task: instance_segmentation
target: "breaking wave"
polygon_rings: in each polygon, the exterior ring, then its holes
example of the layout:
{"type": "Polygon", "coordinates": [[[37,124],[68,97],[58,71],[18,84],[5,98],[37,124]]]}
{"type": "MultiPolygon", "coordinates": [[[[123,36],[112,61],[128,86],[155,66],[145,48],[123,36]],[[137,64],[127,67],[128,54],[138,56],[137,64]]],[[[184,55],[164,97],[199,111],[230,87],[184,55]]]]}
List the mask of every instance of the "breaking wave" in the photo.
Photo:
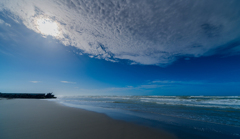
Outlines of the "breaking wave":
{"type": "Polygon", "coordinates": [[[125,110],[135,112],[139,112],[157,115],[161,115],[199,121],[218,124],[231,126],[235,126],[240,127],[240,96],[73,96],[69,97],[65,96],[66,97],[58,97],[60,102],[66,104],[72,104],[78,106],[89,106],[103,108],[112,109],[125,110]]]}

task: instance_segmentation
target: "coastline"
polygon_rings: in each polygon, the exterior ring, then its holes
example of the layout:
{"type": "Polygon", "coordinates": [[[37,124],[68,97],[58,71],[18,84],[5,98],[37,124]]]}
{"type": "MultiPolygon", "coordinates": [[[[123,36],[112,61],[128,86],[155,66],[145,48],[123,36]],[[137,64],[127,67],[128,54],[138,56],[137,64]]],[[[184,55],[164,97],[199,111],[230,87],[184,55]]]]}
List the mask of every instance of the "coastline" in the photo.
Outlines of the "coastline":
{"type": "Polygon", "coordinates": [[[89,139],[87,138],[95,139],[93,138],[112,139],[123,139],[133,138],[144,139],[146,138],[151,139],[172,139],[176,138],[174,135],[164,131],[130,123],[118,120],[115,120],[103,114],[98,113],[81,109],[64,106],[55,102],[40,100],[18,99],[13,99],[9,100],[3,99],[0,102],[0,112],[1,110],[0,118],[0,138],[9,139],[13,139],[22,138],[29,139],[33,138],[37,139],[46,138],[53,139],[78,138],[89,139]]]}

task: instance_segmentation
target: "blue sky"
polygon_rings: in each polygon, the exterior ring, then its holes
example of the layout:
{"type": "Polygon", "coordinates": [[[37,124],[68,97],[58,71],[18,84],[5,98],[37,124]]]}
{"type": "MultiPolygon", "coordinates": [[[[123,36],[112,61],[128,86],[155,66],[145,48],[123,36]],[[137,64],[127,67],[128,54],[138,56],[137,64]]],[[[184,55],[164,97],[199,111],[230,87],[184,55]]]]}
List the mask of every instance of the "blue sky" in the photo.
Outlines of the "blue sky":
{"type": "Polygon", "coordinates": [[[129,1],[110,1],[106,2],[98,1],[89,3],[83,0],[78,2],[74,0],[68,3],[60,2],[53,1],[31,1],[27,3],[20,1],[0,1],[0,92],[53,92],[58,95],[239,95],[240,89],[240,31],[239,27],[240,21],[240,11],[237,5],[239,1],[232,0],[231,2],[221,1],[216,6],[214,1],[194,2],[189,1],[179,2],[174,0],[170,3],[161,0],[162,4],[157,1],[140,1],[136,3],[129,1]],[[47,23],[52,27],[45,30],[43,30],[47,23]],[[212,8],[207,5],[214,5],[212,8]],[[94,7],[94,2],[98,7],[94,7]]]}

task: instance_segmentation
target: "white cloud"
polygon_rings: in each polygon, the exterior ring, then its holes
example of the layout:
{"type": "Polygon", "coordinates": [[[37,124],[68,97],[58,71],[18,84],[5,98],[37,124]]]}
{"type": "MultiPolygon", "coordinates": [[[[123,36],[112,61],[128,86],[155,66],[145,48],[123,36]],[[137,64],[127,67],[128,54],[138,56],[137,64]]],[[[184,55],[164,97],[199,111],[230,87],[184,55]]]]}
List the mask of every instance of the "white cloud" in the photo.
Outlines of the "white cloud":
{"type": "Polygon", "coordinates": [[[219,83],[215,82],[197,81],[186,81],[166,80],[156,80],[154,81],[149,81],[144,84],[140,84],[136,86],[116,87],[100,88],[95,89],[89,88],[84,88],[80,87],[80,88],[75,87],[78,92],[76,93],[79,93],[83,95],[100,95],[98,94],[105,95],[126,95],[133,94],[140,95],[144,94],[145,95],[149,95],[149,93],[156,92],[167,95],[167,92],[164,93],[164,91],[170,90],[169,91],[177,89],[182,88],[189,88],[187,87],[193,88],[191,87],[201,88],[202,85],[219,86],[226,86],[231,87],[232,85],[235,86],[239,86],[240,84],[240,82],[225,82],[219,83]],[[158,92],[161,91],[162,89],[162,92],[158,92]]]}
{"type": "Polygon", "coordinates": [[[63,81],[60,82],[70,84],[76,84],[76,82],[63,81]]]}
{"type": "Polygon", "coordinates": [[[124,0],[83,0],[79,1],[75,0],[70,0],[66,1],[62,0],[1,0],[0,5],[0,11],[9,11],[13,14],[8,15],[16,21],[22,21],[28,28],[40,33],[37,29],[35,22],[36,18],[43,17],[51,19],[58,23],[61,33],[57,38],[65,45],[71,45],[80,49],[91,57],[100,58],[115,62],[118,59],[126,59],[132,61],[133,64],[150,64],[163,66],[170,64],[180,57],[184,56],[193,57],[197,57],[211,55],[218,53],[219,48],[225,47],[230,41],[237,41],[238,45],[234,46],[231,51],[240,50],[240,30],[239,26],[240,22],[240,4],[239,0],[232,0],[228,1],[224,0],[213,1],[205,0],[198,1],[186,0],[185,1],[173,0],[170,2],[167,0],[140,0],[136,1],[124,0]]]}
{"type": "Polygon", "coordinates": [[[142,85],[136,88],[148,89],[159,88],[165,87],[167,85],[162,85],[152,84],[148,84],[146,85],[142,85]]]}
{"type": "Polygon", "coordinates": [[[178,81],[164,80],[156,80],[151,82],[154,84],[191,84],[189,85],[193,84],[191,85],[196,84],[194,85],[201,84],[208,84],[206,82],[200,81],[178,81]]]}
{"type": "MultiPolygon", "coordinates": [[[[13,55],[12,54],[7,52],[0,49],[0,53],[10,56],[15,56],[13,55]]],[[[1,33],[0,32],[0,37],[4,38],[4,35],[3,37],[1,33]]]]}
{"type": "Polygon", "coordinates": [[[1,18],[0,20],[0,24],[1,24],[5,23],[1,18]]]}
{"type": "Polygon", "coordinates": [[[11,27],[11,25],[7,23],[5,23],[5,25],[11,27]]]}
{"type": "Polygon", "coordinates": [[[5,24],[7,26],[11,27],[11,25],[10,24],[5,22],[4,20],[0,19],[0,24],[5,24]]]}
{"type": "Polygon", "coordinates": [[[40,83],[42,81],[29,81],[32,83],[40,83]]]}
{"type": "Polygon", "coordinates": [[[214,82],[198,81],[183,81],[167,80],[157,80],[149,82],[149,85],[236,85],[240,84],[240,82],[214,82]]]}

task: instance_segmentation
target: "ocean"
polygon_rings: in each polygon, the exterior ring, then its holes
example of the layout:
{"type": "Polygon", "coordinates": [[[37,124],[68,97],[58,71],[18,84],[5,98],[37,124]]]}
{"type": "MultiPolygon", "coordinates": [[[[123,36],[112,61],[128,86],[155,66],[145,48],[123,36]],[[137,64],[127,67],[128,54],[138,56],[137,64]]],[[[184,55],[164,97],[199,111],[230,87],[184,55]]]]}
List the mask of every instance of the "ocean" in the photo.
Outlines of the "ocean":
{"type": "Polygon", "coordinates": [[[170,132],[174,134],[181,139],[194,138],[214,138],[223,139],[228,138],[235,139],[240,139],[240,96],[61,96],[56,100],[61,104],[72,107],[80,108],[105,114],[115,119],[122,120],[155,128],[163,129],[170,132]]]}

